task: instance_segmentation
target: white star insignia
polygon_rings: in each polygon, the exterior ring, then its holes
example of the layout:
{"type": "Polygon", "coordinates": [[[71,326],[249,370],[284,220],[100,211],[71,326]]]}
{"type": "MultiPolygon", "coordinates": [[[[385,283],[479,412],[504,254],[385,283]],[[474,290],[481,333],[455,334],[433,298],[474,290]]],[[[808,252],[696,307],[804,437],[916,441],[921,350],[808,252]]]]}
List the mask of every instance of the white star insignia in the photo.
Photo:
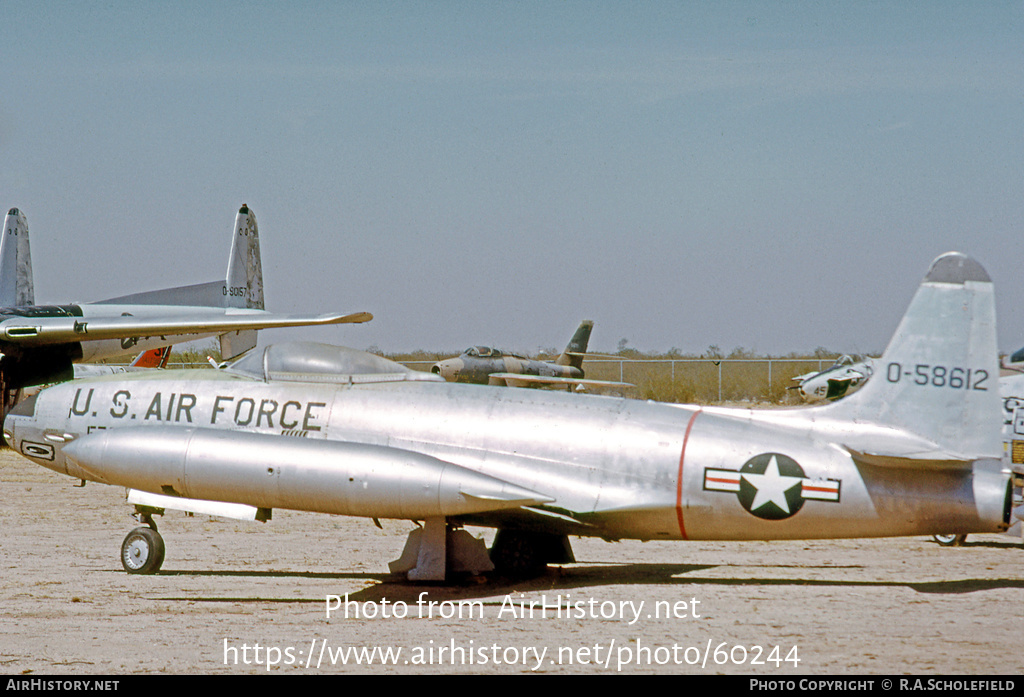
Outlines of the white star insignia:
{"type": "Polygon", "coordinates": [[[768,503],[773,503],[786,513],[791,513],[785,494],[791,488],[801,483],[802,477],[786,476],[780,474],[775,456],[773,454],[763,474],[744,473],[740,476],[753,486],[757,492],[750,508],[751,512],[768,503]]]}

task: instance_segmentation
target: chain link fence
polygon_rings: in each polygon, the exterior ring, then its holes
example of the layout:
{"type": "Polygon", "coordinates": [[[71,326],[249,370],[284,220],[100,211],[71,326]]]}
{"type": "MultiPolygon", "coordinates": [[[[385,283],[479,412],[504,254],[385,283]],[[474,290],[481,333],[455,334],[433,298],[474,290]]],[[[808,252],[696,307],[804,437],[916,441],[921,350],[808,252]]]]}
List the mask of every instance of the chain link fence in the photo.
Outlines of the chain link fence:
{"type": "MultiPolygon", "coordinates": [[[[587,358],[583,366],[587,379],[626,382],[637,386],[630,396],[658,401],[708,404],[741,401],[750,401],[780,403],[796,403],[800,401],[794,390],[787,389],[795,384],[792,377],[822,370],[832,365],[834,359],[799,359],[777,358],[749,359],[665,359],[587,358]]],[[[434,361],[402,361],[405,366],[418,370],[429,371],[434,361]]]]}

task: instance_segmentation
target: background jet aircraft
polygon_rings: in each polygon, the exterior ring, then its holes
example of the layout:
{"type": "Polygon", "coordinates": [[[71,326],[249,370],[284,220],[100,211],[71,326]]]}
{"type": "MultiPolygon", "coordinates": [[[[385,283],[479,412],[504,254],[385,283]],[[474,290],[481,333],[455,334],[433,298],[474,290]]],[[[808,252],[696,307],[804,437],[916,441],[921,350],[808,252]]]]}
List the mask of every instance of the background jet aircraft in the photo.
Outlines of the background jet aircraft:
{"type": "Polygon", "coordinates": [[[1004,376],[1009,375],[1017,375],[1024,374],[1024,347],[1016,351],[1008,357],[1004,357],[1001,363],[1001,368],[1004,376]]]}
{"type": "Polygon", "coordinates": [[[1010,525],[1010,475],[1002,464],[994,295],[987,272],[967,257],[952,252],[935,260],[880,361],[879,376],[846,400],[804,409],[762,410],[690,406],[559,393],[452,384],[363,352],[320,345],[278,345],[248,355],[224,370],[140,373],[59,384],[18,405],[5,420],[3,435],[12,448],[39,464],[72,477],[131,488],[147,526],[131,531],[122,545],[122,563],[128,572],[154,572],[163,561],[164,547],[150,515],[155,509],[192,509],[265,519],[272,508],[423,521],[392,568],[414,580],[442,580],[447,572],[499,570],[524,575],[572,558],[568,535],[647,540],[760,540],[955,534],[1003,531],[1010,525]],[[460,526],[472,524],[498,528],[490,554],[460,526]]]}
{"type": "Polygon", "coordinates": [[[35,305],[27,223],[24,214],[14,207],[5,218],[3,238],[0,242],[0,390],[4,415],[17,399],[22,388],[72,379],[72,363],[99,360],[219,334],[223,357],[235,357],[257,345],[255,329],[368,321],[372,316],[367,313],[311,316],[274,314],[264,311],[262,271],[256,217],[245,204],[237,213],[226,280],[136,294],[88,304],[35,305]]]}
{"type": "Polygon", "coordinates": [[[798,383],[788,389],[797,389],[805,402],[817,402],[825,400],[835,400],[852,393],[861,388],[873,374],[874,364],[870,358],[856,363],[849,355],[843,355],[830,367],[822,371],[812,372],[791,378],[798,383]]]}
{"type": "Polygon", "coordinates": [[[460,356],[439,361],[430,370],[450,382],[498,385],[520,387],[537,387],[628,388],[633,386],[627,383],[591,380],[585,380],[582,365],[586,353],[593,324],[591,320],[584,320],[579,326],[563,352],[552,362],[532,360],[516,354],[485,346],[476,346],[466,349],[460,356]]]}
{"type": "Polygon", "coordinates": [[[77,364],[73,366],[75,379],[80,379],[88,377],[96,377],[106,375],[113,375],[147,369],[163,369],[167,366],[171,352],[172,346],[164,346],[159,348],[142,352],[128,365],[105,365],[77,364]]]}

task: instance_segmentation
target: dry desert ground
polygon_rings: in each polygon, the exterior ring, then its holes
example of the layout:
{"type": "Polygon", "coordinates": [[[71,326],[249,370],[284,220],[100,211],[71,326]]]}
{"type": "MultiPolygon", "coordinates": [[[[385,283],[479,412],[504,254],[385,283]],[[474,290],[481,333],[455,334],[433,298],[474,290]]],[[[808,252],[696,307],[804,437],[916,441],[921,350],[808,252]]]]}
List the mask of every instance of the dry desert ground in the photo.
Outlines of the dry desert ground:
{"type": "MultiPolygon", "coordinates": [[[[276,511],[269,523],[236,522],[170,512],[157,521],[168,547],[162,572],[150,576],[126,575],[118,558],[122,537],[135,526],[122,489],[93,484],[83,488],[6,450],[0,453],[0,672],[6,675],[176,673],[545,673],[549,674],[658,673],[781,675],[936,674],[1020,674],[1024,667],[1019,650],[1024,602],[1024,550],[1020,540],[998,535],[972,535],[964,547],[946,549],[925,538],[789,542],[644,543],[573,539],[577,564],[553,567],[542,577],[524,582],[466,580],[463,584],[414,586],[388,576],[387,562],[399,556],[411,523],[384,520],[380,530],[370,520],[276,511]]],[[[471,530],[491,540],[491,530],[471,530]]]]}

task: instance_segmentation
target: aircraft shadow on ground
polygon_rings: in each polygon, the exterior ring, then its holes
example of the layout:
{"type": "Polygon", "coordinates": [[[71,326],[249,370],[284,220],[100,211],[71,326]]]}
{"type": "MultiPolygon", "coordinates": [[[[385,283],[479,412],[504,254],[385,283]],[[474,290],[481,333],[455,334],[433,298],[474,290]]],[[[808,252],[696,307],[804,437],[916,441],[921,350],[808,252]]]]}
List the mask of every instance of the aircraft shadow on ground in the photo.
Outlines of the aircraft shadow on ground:
{"type": "Polygon", "coordinates": [[[960,547],[965,549],[976,548],[999,549],[1019,548],[1024,550],[1024,546],[1019,542],[978,541],[971,541],[969,540],[961,543],[960,547]]]}
{"type": "MultiPolygon", "coordinates": [[[[935,581],[830,579],[808,578],[804,575],[786,578],[766,576],[762,573],[755,577],[733,578],[698,575],[717,568],[798,569],[820,571],[864,568],[857,565],[838,566],[832,565],[799,566],[770,564],[758,565],[708,565],[648,563],[640,564],[616,564],[590,563],[550,567],[545,574],[535,578],[519,580],[497,577],[467,577],[457,582],[435,583],[411,583],[394,574],[272,571],[161,571],[160,576],[230,577],[245,578],[320,579],[331,581],[359,581],[373,585],[347,594],[349,600],[359,602],[381,601],[415,603],[425,591],[435,601],[455,601],[499,597],[509,593],[528,593],[578,590],[597,587],[642,585],[653,586],[709,586],[754,587],[789,586],[835,588],[901,587],[928,594],[959,594],[992,590],[1024,588],[1024,579],[1012,578],[972,579],[968,578],[935,581]]],[[[251,596],[207,596],[179,595],[153,598],[157,600],[200,602],[324,603],[322,596],[306,598],[251,596]]]]}

